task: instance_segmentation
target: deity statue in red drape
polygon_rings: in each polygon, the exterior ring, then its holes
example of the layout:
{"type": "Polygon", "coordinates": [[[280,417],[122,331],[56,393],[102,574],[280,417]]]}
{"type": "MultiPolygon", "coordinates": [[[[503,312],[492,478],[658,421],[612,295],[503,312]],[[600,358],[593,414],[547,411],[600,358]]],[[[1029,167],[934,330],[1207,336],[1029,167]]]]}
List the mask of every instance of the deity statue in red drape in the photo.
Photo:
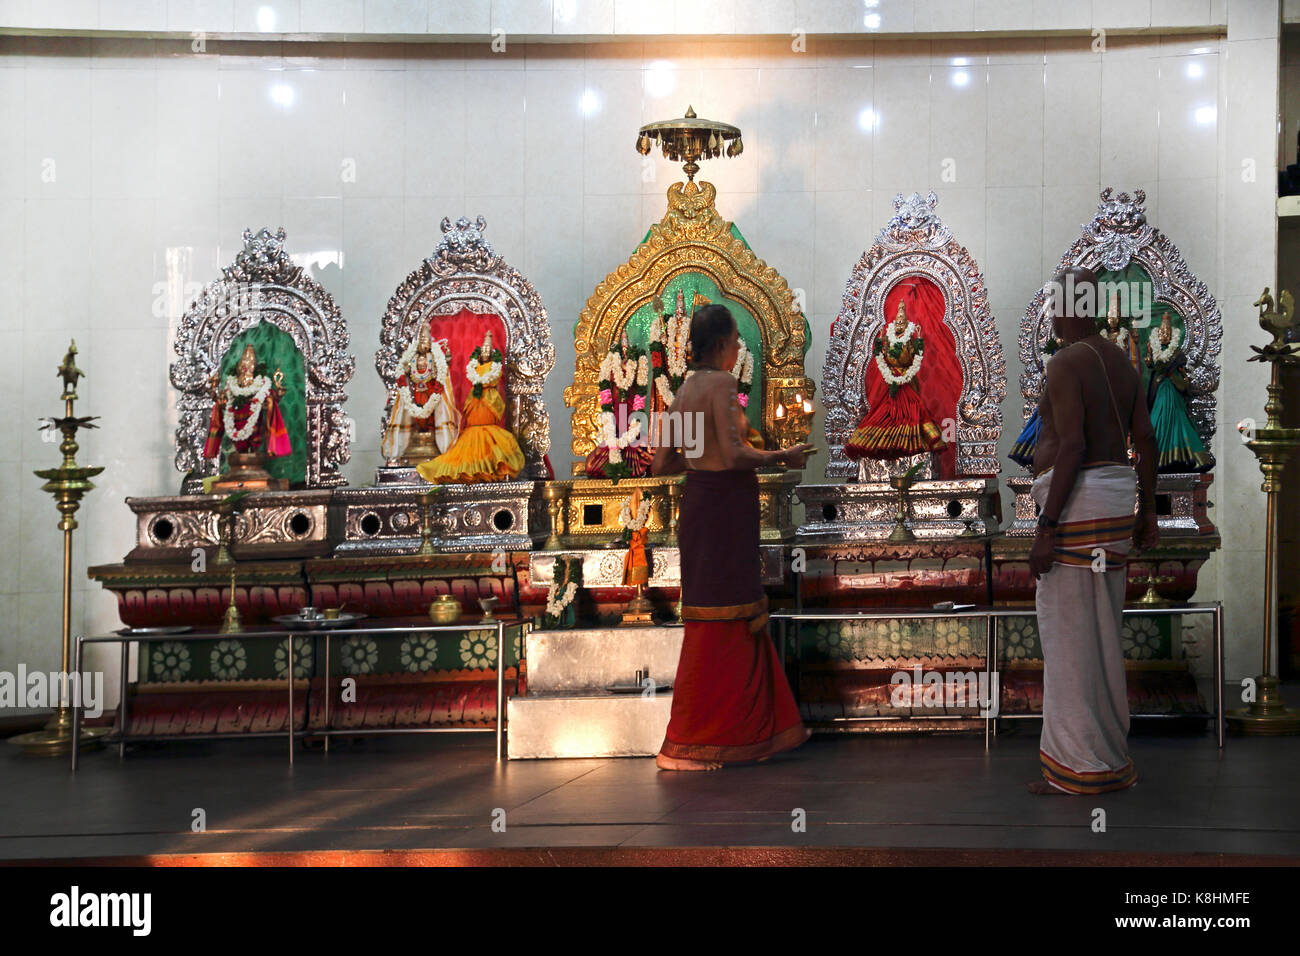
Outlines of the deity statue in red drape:
{"type": "Polygon", "coordinates": [[[899,300],[894,321],[883,328],[874,343],[870,394],[880,393],[870,400],[869,410],[844,447],[845,454],[850,458],[894,459],[926,452],[941,452],[947,447],[923,400],[918,377],[927,354],[926,340],[915,322],[909,320],[904,302],[899,300]]]}
{"type": "Polygon", "coordinates": [[[290,438],[279,408],[279,400],[284,394],[281,371],[277,370],[273,379],[258,371],[256,352],[251,344],[245,347],[233,375],[227,375],[219,387],[213,382],[214,402],[203,452],[205,458],[212,459],[219,456],[223,437],[230,440],[236,453],[247,455],[265,452],[266,457],[277,457],[292,454],[290,438]]]}
{"type": "Polygon", "coordinates": [[[416,336],[399,360],[397,386],[391,415],[381,442],[381,450],[386,459],[393,460],[403,457],[412,461],[423,461],[447,452],[455,443],[460,431],[461,417],[455,406],[454,392],[448,365],[452,354],[446,338],[433,343],[428,323],[422,322],[416,336]]]}

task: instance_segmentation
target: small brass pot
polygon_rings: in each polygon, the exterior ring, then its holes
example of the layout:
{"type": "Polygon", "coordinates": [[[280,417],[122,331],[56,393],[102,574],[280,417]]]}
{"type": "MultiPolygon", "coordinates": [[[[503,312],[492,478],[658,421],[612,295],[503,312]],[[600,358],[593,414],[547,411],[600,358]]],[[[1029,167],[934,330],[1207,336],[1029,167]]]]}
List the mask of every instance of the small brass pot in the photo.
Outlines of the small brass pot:
{"type": "Polygon", "coordinates": [[[430,603],[429,616],[435,624],[443,625],[456,623],[462,614],[462,609],[458,600],[452,594],[443,594],[430,603]]]}

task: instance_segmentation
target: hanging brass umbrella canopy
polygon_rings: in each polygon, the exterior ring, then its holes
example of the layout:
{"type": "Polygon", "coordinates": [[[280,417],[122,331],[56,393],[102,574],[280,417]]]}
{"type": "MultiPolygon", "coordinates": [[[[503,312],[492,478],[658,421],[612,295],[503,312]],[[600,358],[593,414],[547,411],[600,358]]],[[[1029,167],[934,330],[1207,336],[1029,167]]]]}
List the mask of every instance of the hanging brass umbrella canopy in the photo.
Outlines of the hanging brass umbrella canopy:
{"type": "Polygon", "coordinates": [[[694,176],[699,170],[698,160],[718,157],[724,155],[733,158],[741,154],[743,147],[740,129],[729,124],[699,118],[690,106],[682,118],[649,123],[639,130],[636,148],[643,155],[648,155],[656,144],[660,145],[665,158],[673,162],[682,162],[689,181],[693,182],[694,176]]]}

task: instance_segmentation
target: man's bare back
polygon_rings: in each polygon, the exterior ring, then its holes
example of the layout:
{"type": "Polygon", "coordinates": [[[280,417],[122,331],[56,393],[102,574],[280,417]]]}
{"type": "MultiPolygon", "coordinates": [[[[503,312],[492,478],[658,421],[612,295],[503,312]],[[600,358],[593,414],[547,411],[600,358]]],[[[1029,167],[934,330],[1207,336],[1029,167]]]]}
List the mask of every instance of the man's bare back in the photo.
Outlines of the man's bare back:
{"type": "Polygon", "coordinates": [[[1063,441],[1083,441],[1082,463],[1084,467],[1101,463],[1127,464],[1128,434],[1140,431],[1144,422],[1150,428],[1146,407],[1140,396],[1141,382],[1125,351],[1096,334],[1060,350],[1049,362],[1045,373],[1046,383],[1040,405],[1040,432],[1033,462],[1033,474],[1038,475],[1054,466],[1063,441]],[[1054,393],[1057,397],[1056,408],[1051,400],[1054,393]]]}
{"type": "Polygon", "coordinates": [[[724,455],[724,449],[740,444],[741,438],[737,426],[742,413],[736,399],[735,379],[727,372],[710,368],[700,368],[688,377],[679,388],[670,411],[684,416],[693,415],[704,425],[698,455],[685,464],[690,470],[725,470],[733,466],[724,455]]]}

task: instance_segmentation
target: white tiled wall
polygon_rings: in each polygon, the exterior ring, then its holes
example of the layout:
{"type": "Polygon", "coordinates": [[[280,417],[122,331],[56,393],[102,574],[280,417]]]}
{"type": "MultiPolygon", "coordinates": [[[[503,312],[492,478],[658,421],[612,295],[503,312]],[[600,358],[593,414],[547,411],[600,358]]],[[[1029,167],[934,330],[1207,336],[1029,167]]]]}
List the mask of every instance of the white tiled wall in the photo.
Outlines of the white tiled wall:
{"type": "MultiPolygon", "coordinates": [[[[22,542],[0,554],[0,668],[57,664],[58,537],[54,508],[31,471],[55,463],[56,451],[35,433],[35,417],[57,411],[56,366],[72,336],[87,374],[80,410],[103,418],[83,444],[82,461],[108,466],[84,509],[75,566],[118,561],[133,543],[134,525],[122,497],[173,492],[179,479],[170,462],[175,403],[166,377],[174,325],[195,292],[234,257],[244,227],[286,226],[289,248],[337,299],[349,323],[357,366],[347,409],[359,423],[348,479],[363,484],[374,475],[382,395],[373,364],[381,313],[394,288],[436,244],[442,216],[486,215],[495,249],[530,277],[550,311],[558,359],[547,389],[554,461],[566,471],[570,435],[561,396],[573,369],[572,325],[596,282],[626,257],[664,207],[663,193],[679,172],[660,158],[646,162],[632,149],[637,126],[686,109],[741,125],[747,147],[741,159],[709,162],[702,176],[719,185],[720,209],[805,298],[814,334],[807,367],[819,379],[830,326],[851,267],[890,213],[894,192],[936,189],[940,212],[982,265],[1009,366],[1003,453],[1020,427],[1016,333],[1023,307],[1094,210],[1100,187],[1145,188],[1152,221],[1169,232],[1222,303],[1229,330],[1251,324],[1242,299],[1271,280],[1272,262],[1224,251],[1225,218],[1244,236],[1272,226],[1267,203],[1225,198],[1240,162],[1223,144],[1225,48],[1240,62],[1242,96],[1276,96],[1276,68],[1246,69],[1275,40],[1185,35],[1117,38],[1097,53],[1091,37],[942,40],[809,37],[801,52],[788,39],[631,39],[585,45],[509,42],[500,54],[483,45],[209,41],[201,54],[183,40],[0,37],[0,397],[12,412],[0,427],[0,483],[15,506],[0,509],[0,540],[22,542]],[[355,181],[343,181],[343,164],[355,164],[355,181]]],[[[284,5],[306,32],[322,17],[402,17],[401,4],[302,1],[284,5]]],[[[77,571],[77,618],[91,631],[117,624],[113,601],[77,571]]],[[[574,32],[595,32],[656,5],[616,2],[576,6],[574,32]]],[[[464,14],[544,22],[548,3],[466,4],[464,14]]],[[[720,5],[720,30],[783,14],[779,3],[720,5]]],[[[1254,488],[1249,466],[1220,453],[1219,490],[1254,488]]],[[[170,2],[169,18],[213,7],[242,22],[253,5],[170,2]]],[[[1015,4],[977,1],[959,6],[981,24],[1015,4]]],[[[880,4],[885,13],[928,21],[931,3],[880,4]]],[[[1252,411],[1262,396],[1249,391],[1234,400],[1252,411]]],[[[1047,6],[1025,2],[1023,15],[1046,16],[1047,6]]],[[[1239,545],[1259,540],[1255,528],[1241,527],[1239,545]]],[[[1252,380],[1235,366],[1224,381],[1252,380]]]]}

